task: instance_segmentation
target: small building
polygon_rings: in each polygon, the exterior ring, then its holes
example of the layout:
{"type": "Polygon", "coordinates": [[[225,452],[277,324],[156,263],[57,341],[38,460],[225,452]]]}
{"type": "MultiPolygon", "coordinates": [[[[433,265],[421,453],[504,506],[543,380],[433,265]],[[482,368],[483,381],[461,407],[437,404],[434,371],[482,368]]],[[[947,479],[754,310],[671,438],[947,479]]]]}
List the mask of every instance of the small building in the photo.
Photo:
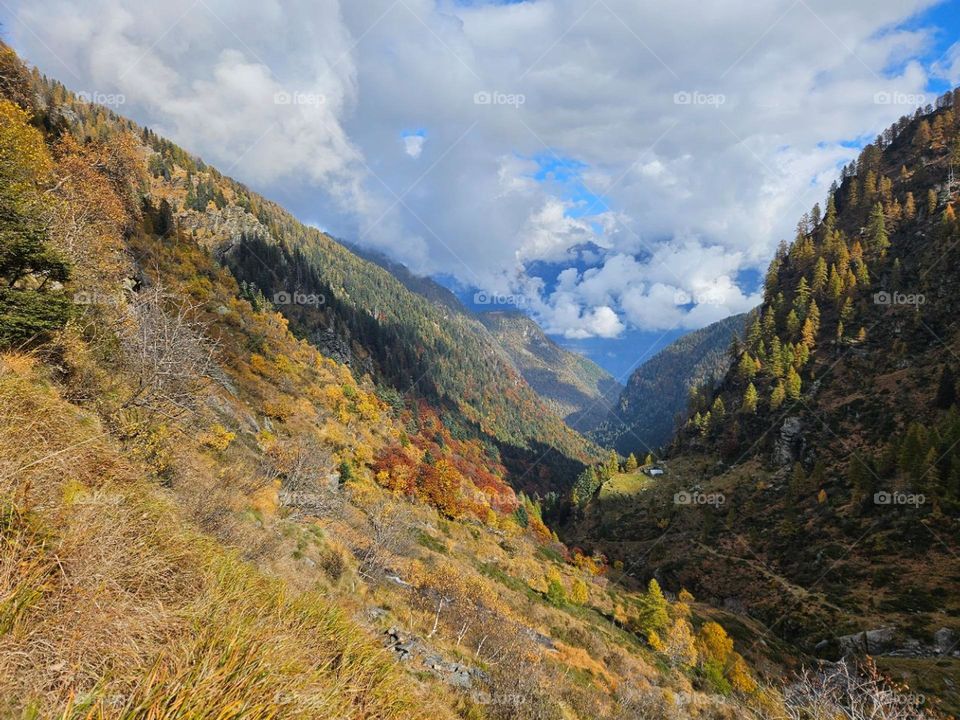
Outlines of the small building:
{"type": "Polygon", "coordinates": [[[660,476],[664,474],[664,468],[659,466],[652,466],[645,471],[649,476],[654,477],[660,476]]]}

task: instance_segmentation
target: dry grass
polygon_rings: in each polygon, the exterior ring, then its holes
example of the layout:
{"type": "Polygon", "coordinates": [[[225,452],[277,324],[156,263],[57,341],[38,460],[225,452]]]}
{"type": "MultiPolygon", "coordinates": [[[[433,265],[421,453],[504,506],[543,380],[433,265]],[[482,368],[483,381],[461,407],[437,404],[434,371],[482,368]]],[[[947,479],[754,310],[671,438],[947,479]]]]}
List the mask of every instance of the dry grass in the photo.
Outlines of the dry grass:
{"type": "Polygon", "coordinates": [[[450,715],[421,693],[363,633],[325,598],[313,593],[295,593],[280,580],[270,580],[214,540],[201,534],[167,494],[145,479],[146,472],[124,457],[97,420],[62,400],[29,360],[8,356],[0,369],[0,612],[0,717],[124,718],[269,718],[292,717],[382,718],[421,717],[424,708],[439,719],[450,715]]]}

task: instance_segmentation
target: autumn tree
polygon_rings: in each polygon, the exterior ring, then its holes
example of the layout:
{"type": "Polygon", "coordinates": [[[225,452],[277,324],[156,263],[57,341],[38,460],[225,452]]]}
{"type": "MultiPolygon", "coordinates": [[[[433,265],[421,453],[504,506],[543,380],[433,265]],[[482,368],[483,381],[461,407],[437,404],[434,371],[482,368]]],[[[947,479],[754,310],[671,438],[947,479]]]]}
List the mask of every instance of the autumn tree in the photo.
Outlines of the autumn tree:
{"type": "Polygon", "coordinates": [[[645,632],[653,631],[659,634],[666,630],[669,625],[668,605],[660,586],[655,578],[650,579],[646,593],[640,596],[639,603],[639,614],[638,621],[640,629],[645,632]]]}
{"type": "Polygon", "coordinates": [[[50,246],[42,216],[43,208],[41,185],[49,175],[52,164],[42,136],[38,130],[29,125],[27,113],[12,102],[0,99],[0,345],[18,344],[62,327],[71,315],[71,304],[59,287],[69,278],[69,263],[50,246]]]}
{"type": "Polygon", "coordinates": [[[752,414],[756,412],[758,397],[758,393],[752,381],[747,387],[744,394],[742,406],[742,411],[746,413],[752,414]]]}

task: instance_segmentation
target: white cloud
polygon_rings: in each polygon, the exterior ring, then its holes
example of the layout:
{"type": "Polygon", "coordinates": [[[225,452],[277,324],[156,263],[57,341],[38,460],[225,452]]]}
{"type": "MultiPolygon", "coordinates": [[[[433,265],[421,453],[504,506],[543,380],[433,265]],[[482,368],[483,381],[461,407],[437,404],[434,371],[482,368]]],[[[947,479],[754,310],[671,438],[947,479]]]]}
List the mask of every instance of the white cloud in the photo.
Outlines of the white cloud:
{"type": "Polygon", "coordinates": [[[404,150],[407,155],[414,159],[418,159],[421,155],[426,138],[423,134],[408,134],[403,136],[404,150]]]}
{"type": "Polygon", "coordinates": [[[960,43],[930,71],[914,61],[932,41],[930,29],[897,29],[932,3],[928,0],[724,2],[656,4],[609,0],[587,9],[575,0],[463,5],[452,0],[367,0],[361,3],[258,0],[146,3],[129,0],[29,0],[18,5],[10,28],[15,45],[44,70],[77,89],[125,93],[131,114],[334,232],[386,250],[420,272],[444,272],[471,286],[538,294],[529,305],[550,330],[572,337],[615,336],[628,325],[649,329],[698,326],[759,301],[735,285],[742,269],[763,269],[781,237],[791,237],[797,218],[823,197],[838,168],[856,154],[844,141],[871,136],[912,108],[873,102],[877,93],[923,94],[931,74],[960,81],[960,43]],[[525,262],[582,263],[553,289],[522,272],[525,262]],[[584,163],[568,176],[540,172],[556,157],[584,163]],[[403,136],[403,153],[397,152],[397,128],[430,127],[430,154],[418,134],[403,136]],[[678,292],[696,298],[713,291],[722,301],[676,305],[678,292]],[[301,101],[276,105],[277,93],[300,93],[301,101]],[[570,246],[592,243],[600,250],[570,252],[570,246]]]}

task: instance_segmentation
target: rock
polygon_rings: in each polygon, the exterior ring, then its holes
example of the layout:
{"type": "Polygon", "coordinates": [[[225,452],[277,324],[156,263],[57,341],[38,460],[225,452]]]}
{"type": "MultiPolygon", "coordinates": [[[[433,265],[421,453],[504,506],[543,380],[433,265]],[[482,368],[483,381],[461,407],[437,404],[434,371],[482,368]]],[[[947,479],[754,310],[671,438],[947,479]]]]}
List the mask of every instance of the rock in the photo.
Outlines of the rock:
{"type": "Polygon", "coordinates": [[[894,649],[896,634],[896,627],[884,627],[838,637],[837,640],[840,650],[844,654],[863,654],[876,655],[885,654],[894,649]]]}
{"type": "Polygon", "coordinates": [[[957,649],[960,640],[956,631],[946,628],[940,628],[934,635],[934,647],[937,653],[942,654],[947,654],[957,649]]]}
{"type": "Polygon", "coordinates": [[[774,458],[777,463],[784,466],[792,464],[802,457],[805,444],[803,434],[803,424],[800,418],[796,416],[792,416],[785,419],[776,442],[774,452],[774,458]]]}

